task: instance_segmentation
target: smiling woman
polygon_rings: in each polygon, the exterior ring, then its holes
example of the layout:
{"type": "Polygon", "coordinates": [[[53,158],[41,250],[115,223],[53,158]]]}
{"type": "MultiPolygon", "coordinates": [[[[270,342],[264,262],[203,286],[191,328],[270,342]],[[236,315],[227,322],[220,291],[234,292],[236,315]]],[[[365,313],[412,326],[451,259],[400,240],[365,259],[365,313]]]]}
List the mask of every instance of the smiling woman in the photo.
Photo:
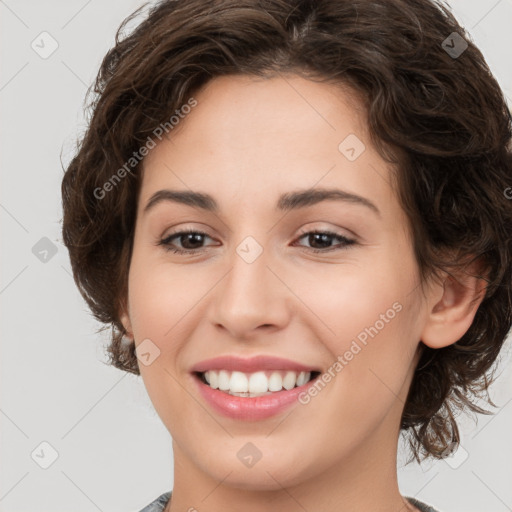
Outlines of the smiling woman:
{"type": "Polygon", "coordinates": [[[194,510],[207,495],[207,510],[288,511],[434,511],[429,505],[399,493],[396,470],[398,433],[408,436],[415,459],[447,457],[460,442],[455,415],[460,408],[483,413],[470,399],[488,388],[494,364],[512,324],[512,204],[504,193],[512,178],[511,118],[501,91],[481,55],[446,8],[429,0],[218,0],[161,1],[129,36],[120,36],[104,60],[97,78],[90,126],[63,179],[63,238],[68,248],[76,283],[96,318],[112,327],[111,364],[141,377],[158,414],[172,437],[175,472],[173,491],[157,498],[144,512],[194,510]],[[106,193],[103,185],[151,140],[143,159],[106,193]],[[167,136],[153,139],[156,130],[176,110],[185,113],[167,136]]]}

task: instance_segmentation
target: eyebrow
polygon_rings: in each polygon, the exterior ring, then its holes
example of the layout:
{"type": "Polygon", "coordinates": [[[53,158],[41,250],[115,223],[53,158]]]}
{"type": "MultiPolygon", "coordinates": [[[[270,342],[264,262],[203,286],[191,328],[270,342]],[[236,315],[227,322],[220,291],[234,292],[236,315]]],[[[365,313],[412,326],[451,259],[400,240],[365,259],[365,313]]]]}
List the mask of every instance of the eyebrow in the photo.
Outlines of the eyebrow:
{"type": "MultiPolygon", "coordinates": [[[[284,211],[295,210],[317,204],[323,201],[330,200],[342,201],[350,203],[364,206],[373,211],[377,216],[381,216],[380,212],[376,205],[366,198],[349,192],[338,189],[307,189],[286,193],[280,196],[276,205],[277,210],[284,211]]],[[[215,213],[219,213],[219,206],[215,199],[209,194],[198,192],[163,189],[154,193],[150,198],[144,208],[143,213],[145,214],[161,202],[172,202],[187,205],[196,208],[215,213]]]]}

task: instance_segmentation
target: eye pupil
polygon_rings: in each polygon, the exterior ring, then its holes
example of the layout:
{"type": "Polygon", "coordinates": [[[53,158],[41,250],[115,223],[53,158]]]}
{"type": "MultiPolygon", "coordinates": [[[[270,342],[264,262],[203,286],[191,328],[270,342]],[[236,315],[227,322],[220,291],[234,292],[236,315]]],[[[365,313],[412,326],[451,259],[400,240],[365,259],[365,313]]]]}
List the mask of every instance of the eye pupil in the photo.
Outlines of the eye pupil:
{"type": "Polygon", "coordinates": [[[188,242],[184,244],[182,244],[185,248],[190,249],[198,248],[193,244],[196,243],[200,246],[201,246],[202,240],[203,235],[198,233],[188,233],[184,235],[181,237],[185,239],[183,240],[192,239],[192,247],[186,247],[188,242]]]}
{"type": "MultiPolygon", "coordinates": [[[[171,234],[168,238],[160,240],[159,245],[164,245],[166,250],[171,251],[177,254],[198,254],[202,251],[208,248],[203,246],[204,238],[211,238],[207,234],[200,231],[191,231],[183,231],[171,234]]],[[[334,232],[326,231],[311,231],[309,232],[303,232],[300,239],[307,240],[310,245],[307,249],[311,252],[316,253],[325,253],[336,250],[341,251],[356,243],[357,242],[334,232]],[[338,240],[340,243],[333,245],[334,240],[338,240]]]]}
{"type": "Polygon", "coordinates": [[[332,237],[328,234],[316,233],[314,233],[310,234],[310,242],[311,244],[311,240],[315,240],[315,236],[318,239],[312,243],[313,246],[316,242],[316,241],[320,241],[321,247],[329,247],[331,244],[329,242],[332,237]]]}

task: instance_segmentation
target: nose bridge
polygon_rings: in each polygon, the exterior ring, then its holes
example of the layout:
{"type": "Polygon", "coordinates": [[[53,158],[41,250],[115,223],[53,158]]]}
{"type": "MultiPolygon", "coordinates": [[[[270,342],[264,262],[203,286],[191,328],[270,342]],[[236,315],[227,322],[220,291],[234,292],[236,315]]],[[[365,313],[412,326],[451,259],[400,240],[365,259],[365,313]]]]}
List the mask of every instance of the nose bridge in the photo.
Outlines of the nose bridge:
{"type": "Polygon", "coordinates": [[[235,246],[229,256],[229,271],[225,276],[222,283],[218,288],[215,298],[213,320],[217,324],[221,324],[237,336],[242,336],[247,332],[261,325],[281,325],[286,315],[285,295],[286,289],[270,269],[272,265],[270,256],[272,252],[267,249],[252,236],[248,236],[235,246]]]}

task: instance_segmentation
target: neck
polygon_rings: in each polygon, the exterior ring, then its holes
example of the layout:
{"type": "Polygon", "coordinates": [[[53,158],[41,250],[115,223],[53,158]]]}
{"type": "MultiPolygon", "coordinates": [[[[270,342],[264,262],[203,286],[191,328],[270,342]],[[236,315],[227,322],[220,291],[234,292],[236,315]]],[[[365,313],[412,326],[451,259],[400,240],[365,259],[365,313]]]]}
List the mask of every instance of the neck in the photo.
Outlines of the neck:
{"type": "Polygon", "coordinates": [[[300,509],[307,510],[321,510],[327,512],[364,512],[377,509],[381,512],[395,512],[418,511],[399,493],[396,465],[396,454],[399,431],[390,434],[388,424],[385,420],[378,431],[374,431],[371,438],[333,465],[317,473],[310,467],[310,474],[289,479],[289,472],[283,471],[276,479],[276,471],[266,471],[263,458],[249,471],[259,471],[265,474],[266,485],[253,484],[257,479],[237,480],[234,469],[216,478],[193,462],[173,440],[175,474],[172,498],[165,512],[191,511],[206,509],[210,512],[225,512],[227,503],[231,510],[243,510],[247,512],[295,512],[300,509]]]}

